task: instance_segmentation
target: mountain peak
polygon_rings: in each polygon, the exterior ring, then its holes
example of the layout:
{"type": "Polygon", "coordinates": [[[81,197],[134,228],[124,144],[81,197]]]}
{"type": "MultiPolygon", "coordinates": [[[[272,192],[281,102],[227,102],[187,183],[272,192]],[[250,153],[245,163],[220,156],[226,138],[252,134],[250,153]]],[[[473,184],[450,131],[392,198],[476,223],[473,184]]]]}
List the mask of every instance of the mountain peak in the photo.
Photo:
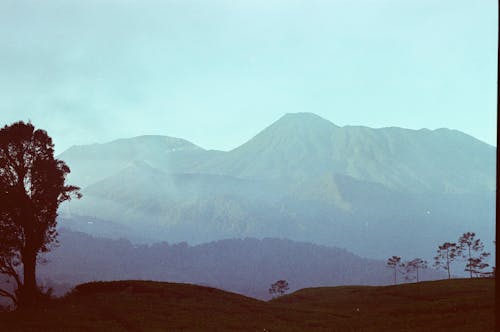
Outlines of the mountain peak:
{"type": "Polygon", "coordinates": [[[140,146],[146,145],[147,146],[156,145],[165,149],[174,151],[178,149],[194,149],[196,150],[201,148],[190,142],[184,139],[180,138],[173,137],[161,135],[140,135],[142,136],[131,137],[133,138],[118,139],[106,144],[134,144],[140,146]]]}
{"type": "Polygon", "coordinates": [[[267,139],[282,141],[287,141],[292,138],[302,140],[306,140],[319,137],[326,139],[331,136],[332,132],[340,128],[328,120],[327,120],[313,113],[302,112],[298,113],[287,113],[254,137],[254,139],[267,139]]]}
{"type": "Polygon", "coordinates": [[[274,123],[292,122],[306,124],[310,125],[319,124],[325,125],[327,122],[329,126],[336,126],[331,122],[314,113],[306,112],[298,112],[296,113],[286,113],[278,120],[274,123]]]}

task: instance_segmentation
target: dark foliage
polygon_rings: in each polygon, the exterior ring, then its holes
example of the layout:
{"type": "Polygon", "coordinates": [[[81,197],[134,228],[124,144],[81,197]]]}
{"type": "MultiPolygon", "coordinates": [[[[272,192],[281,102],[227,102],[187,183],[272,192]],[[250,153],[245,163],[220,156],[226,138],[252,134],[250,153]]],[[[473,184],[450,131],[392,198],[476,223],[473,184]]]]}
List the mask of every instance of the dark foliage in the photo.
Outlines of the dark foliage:
{"type": "Polygon", "coordinates": [[[271,285],[270,289],[269,287],[269,292],[271,296],[281,296],[285,294],[289,289],[289,285],[287,281],[285,280],[279,280],[272,284],[271,285]]]}
{"type": "Polygon", "coordinates": [[[36,282],[36,267],[38,254],[49,251],[54,244],[57,236],[56,227],[57,210],[60,203],[70,199],[72,194],[79,196],[78,187],[65,185],[65,177],[70,171],[69,167],[62,161],[54,158],[54,152],[52,140],[44,130],[36,129],[31,123],[18,122],[0,129],[0,273],[8,276],[10,282],[14,283],[14,287],[0,290],[0,296],[10,298],[15,305],[25,307],[34,305],[41,294],[36,282]]]}
{"type": "Polygon", "coordinates": [[[447,271],[448,275],[448,279],[451,279],[451,263],[454,261],[458,254],[458,249],[456,243],[447,242],[442,245],[438,246],[437,254],[434,258],[434,266],[437,268],[441,268],[447,271]]]}
{"type": "Polygon", "coordinates": [[[401,257],[397,256],[391,256],[387,261],[387,266],[393,269],[394,275],[394,284],[398,283],[397,282],[397,274],[398,270],[401,266],[401,257]]]}
{"type": "Polygon", "coordinates": [[[408,280],[412,280],[416,279],[416,282],[419,282],[419,272],[421,269],[425,269],[429,266],[427,261],[420,258],[416,258],[412,260],[401,264],[401,265],[405,274],[405,278],[408,280]]]}
{"type": "Polygon", "coordinates": [[[486,263],[483,260],[491,254],[483,251],[484,247],[483,241],[482,243],[480,239],[475,238],[476,234],[473,232],[467,232],[460,237],[458,241],[458,250],[457,254],[461,256],[467,260],[467,263],[465,267],[465,271],[470,273],[470,278],[472,278],[474,273],[476,277],[484,273],[483,270],[490,265],[486,263]]]}

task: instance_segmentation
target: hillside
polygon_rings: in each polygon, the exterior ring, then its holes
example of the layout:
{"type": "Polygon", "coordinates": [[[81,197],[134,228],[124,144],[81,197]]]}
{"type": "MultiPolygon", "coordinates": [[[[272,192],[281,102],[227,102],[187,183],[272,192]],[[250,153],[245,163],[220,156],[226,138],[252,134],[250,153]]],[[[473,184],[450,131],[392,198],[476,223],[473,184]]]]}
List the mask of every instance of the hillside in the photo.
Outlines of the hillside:
{"type": "Polygon", "coordinates": [[[4,328],[10,331],[173,331],[386,331],[494,331],[494,279],[478,279],[468,280],[460,279],[396,286],[374,287],[329,287],[301,290],[273,301],[265,302],[211,288],[185,284],[176,284],[140,281],[120,281],[105,283],[91,283],[78,286],[71,294],[46,305],[43,310],[24,316],[20,313],[0,313],[4,328]]]}
{"type": "MultiPolygon", "coordinates": [[[[38,267],[40,280],[50,280],[50,284],[63,285],[75,285],[79,283],[98,280],[139,279],[202,284],[262,299],[269,299],[268,289],[271,283],[280,279],[289,280],[291,290],[309,287],[345,285],[351,284],[364,285],[382,285],[392,283],[392,272],[386,268],[384,261],[362,258],[342,249],[275,238],[255,239],[229,239],[193,246],[183,243],[172,244],[164,243],[157,243],[150,245],[135,245],[126,240],[116,239],[95,238],[82,233],[71,232],[63,229],[60,233],[59,240],[60,245],[51,252],[44,256],[49,262],[38,267]]],[[[443,278],[444,274],[429,268],[421,274],[422,280],[443,278]]],[[[59,285],[57,291],[65,291],[59,285]]]]}

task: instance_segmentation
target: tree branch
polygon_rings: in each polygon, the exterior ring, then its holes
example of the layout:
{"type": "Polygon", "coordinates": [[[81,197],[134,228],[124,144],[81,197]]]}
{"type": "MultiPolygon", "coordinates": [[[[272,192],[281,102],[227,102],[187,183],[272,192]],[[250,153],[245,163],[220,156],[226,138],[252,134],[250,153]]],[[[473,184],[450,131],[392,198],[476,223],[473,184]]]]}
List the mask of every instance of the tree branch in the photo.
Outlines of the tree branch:
{"type": "Polygon", "coordinates": [[[15,280],[17,287],[18,288],[22,287],[23,284],[20,277],[19,273],[15,267],[15,265],[13,262],[13,258],[3,257],[1,258],[0,259],[0,274],[4,274],[11,277],[15,280]]]}
{"type": "Polygon", "coordinates": [[[2,289],[0,289],[0,297],[6,297],[11,299],[14,304],[15,305],[17,306],[18,305],[18,301],[17,297],[13,294],[9,292],[2,289]]]}
{"type": "Polygon", "coordinates": [[[18,271],[17,271],[12,263],[13,262],[9,260],[8,263],[8,268],[10,272],[9,276],[13,277],[16,282],[17,288],[21,288],[22,286],[22,282],[20,279],[20,277],[18,271]]]}

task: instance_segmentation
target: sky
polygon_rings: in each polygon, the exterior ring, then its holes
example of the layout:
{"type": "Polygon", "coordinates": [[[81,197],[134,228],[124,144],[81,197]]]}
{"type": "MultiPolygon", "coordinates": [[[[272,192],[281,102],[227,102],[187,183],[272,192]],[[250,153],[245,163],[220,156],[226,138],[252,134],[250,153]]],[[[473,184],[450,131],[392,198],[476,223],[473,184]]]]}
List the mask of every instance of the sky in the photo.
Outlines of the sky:
{"type": "Polygon", "coordinates": [[[170,0],[161,1],[142,0],[0,0],[0,126],[20,120],[32,121],[35,126],[45,129],[53,137],[58,154],[73,145],[105,142],[120,138],[149,134],[181,137],[208,149],[230,150],[243,143],[287,112],[313,112],[339,125],[363,125],[375,128],[393,126],[416,129],[445,127],[460,130],[492,145],[496,145],[497,1],[443,0],[170,0]]]}

